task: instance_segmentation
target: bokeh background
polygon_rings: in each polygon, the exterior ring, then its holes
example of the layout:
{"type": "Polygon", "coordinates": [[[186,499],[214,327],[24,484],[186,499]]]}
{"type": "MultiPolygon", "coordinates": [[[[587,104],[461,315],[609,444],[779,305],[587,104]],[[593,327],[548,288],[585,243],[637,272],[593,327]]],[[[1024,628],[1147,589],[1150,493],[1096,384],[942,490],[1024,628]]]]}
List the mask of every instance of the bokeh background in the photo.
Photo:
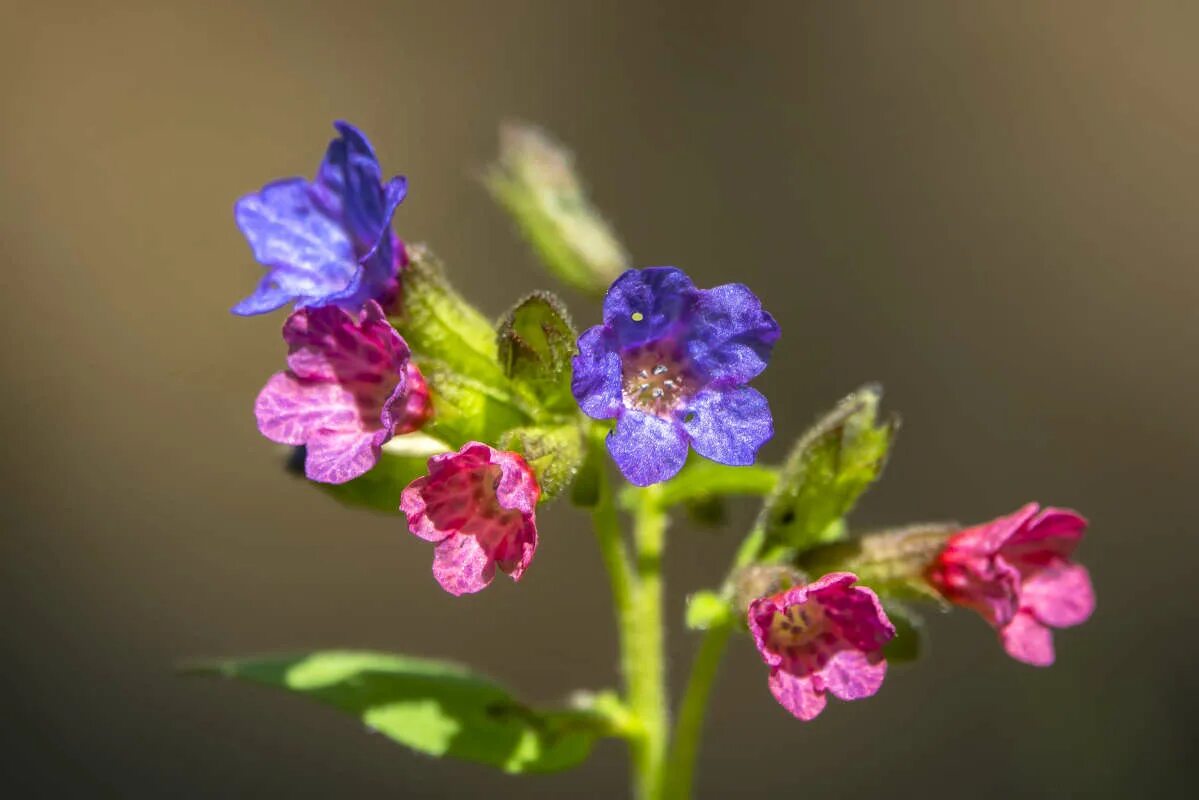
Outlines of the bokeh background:
{"type": "MultiPolygon", "coordinates": [[[[1101,603],[1088,626],[1058,634],[1058,665],[1041,671],[1007,660],[984,624],[966,613],[934,617],[928,658],[893,674],[873,701],[833,705],[815,724],[796,723],[768,695],[765,671],[746,640],[730,649],[703,744],[700,797],[1184,797],[1196,792],[1195,498],[1199,253],[1199,5],[1184,2],[628,3],[540,2],[5,2],[0,32],[0,285],[4,288],[0,622],[4,700],[0,784],[10,796],[158,797],[371,796],[623,797],[624,748],[608,742],[577,772],[524,779],[412,755],[332,711],[269,690],[173,675],[182,658],[331,646],[367,646],[471,661],[538,702],[617,681],[606,582],[584,518],[562,503],[542,514],[542,546],[526,580],[455,601],[430,578],[430,551],[395,518],[345,510],[280,469],[280,452],[256,434],[250,404],[267,375],[282,364],[281,315],[243,321],[227,314],[260,275],[231,219],[233,199],[275,177],[313,173],[337,117],[352,120],[372,136],[388,173],[407,173],[412,189],[395,222],[404,238],[433,244],[457,282],[490,315],[547,280],[477,181],[504,118],[535,120],[574,146],[593,193],[641,265],[678,264],[703,285],[742,280],[763,295],[785,334],[759,386],[772,399],[779,433],[764,455],[775,460],[818,412],[862,382],[879,379],[906,422],[884,482],[869,494],[854,519],[860,528],[928,519],[985,520],[1033,499],[1080,508],[1093,522],[1080,556],[1092,568],[1101,603]]],[[[681,676],[696,640],[679,629],[684,594],[717,581],[754,508],[746,502],[723,533],[677,526],[668,545],[672,673],[681,676]]],[[[571,297],[581,325],[599,312],[571,297]]]]}

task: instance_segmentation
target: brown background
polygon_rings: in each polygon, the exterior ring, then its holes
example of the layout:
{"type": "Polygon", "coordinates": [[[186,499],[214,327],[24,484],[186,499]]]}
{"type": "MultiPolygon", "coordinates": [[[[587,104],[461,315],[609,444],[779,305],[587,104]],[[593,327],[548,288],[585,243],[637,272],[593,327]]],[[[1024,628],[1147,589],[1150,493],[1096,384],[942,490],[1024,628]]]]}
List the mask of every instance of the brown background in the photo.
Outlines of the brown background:
{"type": "MultiPolygon", "coordinates": [[[[1195,508],[1199,164],[1199,7],[1191,3],[480,3],[114,2],[4,4],[0,35],[0,274],[5,296],[0,615],[5,712],[0,784],[22,796],[513,796],[622,796],[623,748],[608,742],[578,772],[529,779],[413,756],[330,711],[267,690],[175,677],[171,665],[182,657],[334,645],[370,646],[469,660],[541,702],[615,682],[614,640],[604,578],[583,518],[562,504],[542,514],[542,547],[526,580],[457,601],[438,591],[429,574],[430,550],[394,519],[344,510],[278,469],[279,452],[255,433],[251,400],[282,357],[281,315],[242,321],[226,312],[260,274],[230,218],[233,199],[272,178],[312,172],[339,116],[365,128],[391,172],[412,180],[396,229],[440,251],[459,285],[491,315],[546,280],[476,181],[504,117],[537,120],[574,145],[595,195],[642,265],[678,264],[704,285],[741,279],[763,295],[785,333],[760,387],[772,400],[779,431],[765,455],[775,459],[818,411],[861,382],[881,379],[906,423],[887,477],[857,513],[861,527],[943,517],[980,521],[1034,499],[1080,508],[1094,522],[1081,556],[1092,567],[1101,603],[1090,625],[1058,635],[1059,664],[1041,671],[1007,660],[982,622],[964,613],[935,618],[930,657],[892,675],[873,701],[832,706],[815,724],[793,722],[768,696],[765,670],[742,640],[726,662],[701,762],[702,797],[1184,796],[1195,789],[1195,508]]],[[[695,640],[678,630],[684,593],[715,582],[753,508],[745,504],[726,533],[676,528],[669,543],[673,670],[680,674],[695,640]]],[[[576,302],[579,322],[591,325],[598,311],[576,302]]]]}

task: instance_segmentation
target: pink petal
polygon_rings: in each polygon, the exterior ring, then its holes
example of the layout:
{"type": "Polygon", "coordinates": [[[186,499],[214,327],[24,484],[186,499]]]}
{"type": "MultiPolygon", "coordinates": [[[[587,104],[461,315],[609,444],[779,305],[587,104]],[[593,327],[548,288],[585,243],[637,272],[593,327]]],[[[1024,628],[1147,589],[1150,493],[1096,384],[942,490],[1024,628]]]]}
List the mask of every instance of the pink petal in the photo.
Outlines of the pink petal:
{"type": "Polygon", "coordinates": [[[776,666],[771,671],[769,682],[770,691],[778,702],[796,717],[805,721],[813,719],[821,713],[827,702],[824,692],[815,690],[812,676],[796,676],[776,666]]]}
{"type": "Polygon", "coordinates": [[[344,433],[319,435],[308,440],[305,473],[310,480],[333,484],[344,483],[368,472],[378,462],[382,434],[365,432],[344,433]]]}
{"type": "Polygon", "coordinates": [[[1029,613],[1022,611],[1015,616],[1010,623],[1000,631],[1000,638],[1007,653],[1016,660],[1035,666],[1049,666],[1054,663],[1055,657],[1051,631],[1039,622],[1029,613]]]}
{"type": "Polygon", "coordinates": [[[414,480],[402,491],[400,509],[406,515],[410,532],[422,539],[433,542],[439,542],[445,539],[451,532],[438,528],[433,520],[427,513],[427,507],[425,497],[426,488],[431,480],[429,476],[423,476],[414,480]]]}
{"type": "Polygon", "coordinates": [[[1039,621],[1047,625],[1060,628],[1078,625],[1086,621],[1092,614],[1095,606],[1095,595],[1088,571],[1080,565],[1063,562],[1040,570],[1025,579],[1021,589],[1021,606],[1031,611],[1039,621]]]}
{"type": "Polygon", "coordinates": [[[842,700],[856,700],[874,695],[882,685],[887,669],[887,664],[877,653],[869,655],[858,650],[845,649],[835,653],[820,672],[827,689],[842,700]]]}
{"type": "Polygon", "coordinates": [[[295,445],[306,444],[312,431],[323,429],[338,432],[350,432],[361,427],[354,395],[337,384],[305,384],[289,373],[281,372],[273,375],[258,396],[255,405],[255,414],[260,432],[267,438],[282,444],[295,445]]]}
{"type": "Polygon", "coordinates": [[[474,536],[455,533],[436,545],[432,571],[435,577],[444,590],[456,596],[480,591],[490,583],[495,574],[495,564],[482,547],[474,536]]]}
{"type": "Polygon", "coordinates": [[[1050,507],[1045,509],[1012,537],[1002,549],[1003,556],[1023,571],[1034,566],[1047,564],[1057,559],[1070,557],[1084,535],[1088,521],[1073,510],[1050,507]]]}

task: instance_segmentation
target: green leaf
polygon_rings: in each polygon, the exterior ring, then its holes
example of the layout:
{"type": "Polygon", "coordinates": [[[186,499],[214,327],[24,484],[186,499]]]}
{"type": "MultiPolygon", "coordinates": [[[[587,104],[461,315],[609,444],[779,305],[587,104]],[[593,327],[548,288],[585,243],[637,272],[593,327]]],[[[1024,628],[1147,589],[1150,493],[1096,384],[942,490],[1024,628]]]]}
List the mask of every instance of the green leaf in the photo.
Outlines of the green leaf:
{"type": "MultiPolygon", "coordinates": [[[[661,508],[666,509],[679,504],[732,495],[768,495],[778,482],[778,470],[773,467],[758,465],[738,467],[723,465],[692,454],[683,468],[674,478],[659,485],[657,498],[661,508]]],[[[621,501],[625,506],[634,501],[631,489],[626,489],[621,501]]]]}
{"type": "Polygon", "coordinates": [[[718,593],[705,590],[694,593],[688,598],[686,610],[686,628],[693,630],[704,630],[727,621],[732,613],[729,602],[718,593]]]}
{"type": "Polygon", "coordinates": [[[898,424],[898,417],[892,416],[880,423],[877,419],[881,388],[869,385],[850,395],[799,439],[788,458],[775,489],[765,503],[762,520],[767,546],[782,545],[799,551],[844,536],[844,527],[836,524],[852,509],[859,496],[881,473],[898,424]]]}
{"type": "Polygon", "coordinates": [[[571,360],[576,350],[577,334],[564,304],[550,292],[535,292],[515,304],[501,320],[496,337],[499,362],[507,377],[526,389],[538,404],[548,409],[561,412],[574,410],[575,404],[571,391],[571,360]]]}
{"type": "Polygon", "coordinates": [[[557,771],[577,765],[587,757],[596,738],[617,734],[608,719],[594,709],[536,710],[514,700],[507,690],[490,680],[453,663],[364,651],[325,651],[293,656],[239,659],[197,664],[184,669],[189,673],[222,676],[275,687],[303,695],[353,715],[368,727],[418,752],[437,757],[449,757],[491,765],[512,773],[557,771]]]}
{"type": "Polygon", "coordinates": [[[884,608],[896,630],[896,635],[884,648],[884,655],[889,663],[909,663],[918,659],[922,653],[924,634],[924,624],[922,618],[907,606],[893,602],[884,603],[884,608]]]}
{"type": "Polygon", "coordinates": [[[493,197],[513,218],[548,270],[561,280],[583,292],[601,295],[619,274],[629,267],[629,257],[606,222],[590,203],[575,172],[571,154],[542,131],[528,125],[510,124],[501,129],[500,158],[488,171],[485,182],[493,197]]]}
{"type": "Polygon", "coordinates": [[[583,458],[583,444],[580,430],[575,424],[561,426],[516,428],[509,431],[500,438],[499,445],[501,449],[520,453],[533,469],[541,488],[543,501],[554,498],[570,485],[577,473],[583,458]]]}

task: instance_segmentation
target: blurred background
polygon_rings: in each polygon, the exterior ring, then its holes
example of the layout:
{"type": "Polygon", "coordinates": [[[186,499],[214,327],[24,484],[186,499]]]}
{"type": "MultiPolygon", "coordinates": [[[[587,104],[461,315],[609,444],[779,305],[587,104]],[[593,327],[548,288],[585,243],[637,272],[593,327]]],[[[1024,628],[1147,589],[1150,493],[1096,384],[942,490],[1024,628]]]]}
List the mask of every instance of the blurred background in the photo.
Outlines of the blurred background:
{"type": "MultiPolygon", "coordinates": [[[[880,380],[905,423],[886,476],[857,509],[857,528],[945,518],[980,522],[1033,499],[1081,509],[1093,523],[1079,556],[1093,571],[1100,607],[1089,625],[1057,634],[1058,665],[1042,671],[1008,660],[985,624],[969,613],[935,616],[927,658],[893,674],[872,701],[833,705],[813,724],[794,722],[768,695],[765,670],[746,639],[735,643],[724,666],[700,761],[700,797],[1048,797],[1195,796],[1197,678],[1193,589],[1197,416],[1199,137],[1199,5],[1180,2],[1121,3],[275,2],[5,3],[0,38],[0,284],[5,292],[0,517],[0,677],[6,689],[0,785],[16,797],[380,796],[623,797],[624,748],[609,741],[578,771],[529,779],[413,755],[328,709],[266,689],[173,675],[181,658],[335,646],[373,647],[470,661],[538,703],[618,680],[607,586],[585,518],[561,502],[541,515],[542,546],[526,580],[455,600],[433,584],[430,549],[394,518],[347,510],[282,471],[279,450],[256,434],[251,405],[260,386],[282,363],[281,314],[244,320],[227,313],[261,275],[231,218],[232,201],[275,177],[313,174],[337,117],[354,121],[374,140],[386,172],[411,178],[395,227],[409,241],[429,241],[448,262],[454,281],[490,315],[548,281],[478,182],[505,118],[538,121],[573,147],[596,200],[642,265],[677,264],[704,286],[739,279],[760,293],[784,330],[771,367],[755,384],[772,399],[779,434],[763,454],[774,461],[815,415],[864,381],[880,380]]],[[[668,543],[672,671],[680,683],[696,638],[680,630],[684,594],[717,582],[755,508],[745,502],[722,532],[676,526],[668,543]]],[[[595,323],[599,311],[570,295],[580,326],[595,323]]]]}

